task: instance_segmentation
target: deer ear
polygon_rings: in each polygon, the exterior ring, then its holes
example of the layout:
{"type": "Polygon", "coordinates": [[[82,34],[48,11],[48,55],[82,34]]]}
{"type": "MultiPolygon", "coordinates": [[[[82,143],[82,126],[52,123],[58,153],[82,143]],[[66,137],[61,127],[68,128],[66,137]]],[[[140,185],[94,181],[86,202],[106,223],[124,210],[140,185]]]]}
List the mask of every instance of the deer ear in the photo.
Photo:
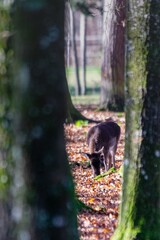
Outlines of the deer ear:
{"type": "Polygon", "coordinates": [[[103,153],[104,147],[104,146],[98,151],[96,152],[100,154],[103,153]]]}

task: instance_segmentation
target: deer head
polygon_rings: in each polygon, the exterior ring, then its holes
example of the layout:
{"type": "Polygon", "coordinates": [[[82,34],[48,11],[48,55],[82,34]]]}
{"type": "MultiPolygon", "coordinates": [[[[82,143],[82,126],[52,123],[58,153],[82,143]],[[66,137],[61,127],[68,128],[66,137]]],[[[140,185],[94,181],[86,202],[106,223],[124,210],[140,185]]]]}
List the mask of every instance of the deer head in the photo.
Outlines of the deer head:
{"type": "Polygon", "coordinates": [[[104,157],[103,153],[104,147],[103,147],[98,151],[96,151],[90,154],[91,153],[83,153],[89,158],[91,166],[93,171],[94,177],[100,174],[100,166],[103,161],[104,157]]]}

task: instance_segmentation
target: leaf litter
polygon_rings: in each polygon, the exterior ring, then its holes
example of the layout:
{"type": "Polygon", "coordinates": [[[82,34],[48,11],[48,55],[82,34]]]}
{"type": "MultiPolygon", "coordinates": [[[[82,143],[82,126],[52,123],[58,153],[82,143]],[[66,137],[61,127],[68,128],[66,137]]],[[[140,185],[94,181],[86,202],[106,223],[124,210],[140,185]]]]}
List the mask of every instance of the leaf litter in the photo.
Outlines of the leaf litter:
{"type": "Polygon", "coordinates": [[[103,121],[108,118],[111,117],[120,125],[121,129],[121,135],[116,154],[116,171],[110,171],[110,173],[103,175],[96,179],[93,178],[92,171],[89,162],[84,153],[89,151],[86,141],[87,132],[91,126],[96,125],[93,123],[87,123],[82,121],[75,124],[69,124],[65,125],[66,144],[66,148],[68,156],[69,162],[75,185],[75,190],[77,199],[84,205],[89,207],[82,207],[80,211],[78,211],[78,227],[81,240],[109,240],[113,234],[117,224],[119,209],[121,191],[122,183],[122,174],[120,174],[120,170],[123,162],[124,156],[124,146],[125,124],[125,118],[123,113],[118,114],[114,112],[95,111],[95,106],[90,107],[78,106],[77,107],[81,112],[81,113],[88,118],[103,121]]]}

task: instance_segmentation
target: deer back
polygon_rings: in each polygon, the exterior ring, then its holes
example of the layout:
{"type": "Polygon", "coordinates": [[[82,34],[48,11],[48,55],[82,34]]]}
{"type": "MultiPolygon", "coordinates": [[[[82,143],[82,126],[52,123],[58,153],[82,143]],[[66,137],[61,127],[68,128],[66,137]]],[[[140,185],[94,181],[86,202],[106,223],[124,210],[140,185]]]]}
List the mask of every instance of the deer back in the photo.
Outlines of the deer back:
{"type": "Polygon", "coordinates": [[[110,148],[114,148],[117,144],[120,136],[120,128],[117,123],[116,123],[112,121],[110,122],[103,122],[96,125],[91,128],[90,129],[87,136],[87,143],[89,147],[90,153],[92,153],[96,151],[99,151],[103,146],[105,152],[109,150],[110,148]]]}

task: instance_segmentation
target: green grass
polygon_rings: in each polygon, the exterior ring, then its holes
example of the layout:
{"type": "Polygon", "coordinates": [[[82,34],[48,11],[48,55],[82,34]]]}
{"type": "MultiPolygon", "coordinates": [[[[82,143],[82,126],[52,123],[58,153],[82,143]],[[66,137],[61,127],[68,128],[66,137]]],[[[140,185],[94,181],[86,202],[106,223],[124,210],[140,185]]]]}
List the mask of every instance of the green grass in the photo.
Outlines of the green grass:
{"type": "Polygon", "coordinates": [[[100,98],[101,97],[97,94],[98,95],[94,95],[78,96],[72,96],[73,105],[74,103],[75,105],[78,104],[86,105],[99,104],[100,98]]]}
{"type": "MultiPolygon", "coordinates": [[[[88,94],[94,94],[99,92],[100,88],[101,72],[100,67],[94,66],[87,66],[86,73],[87,91],[88,94]]],[[[74,95],[75,81],[75,68],[73,67],[68,67],[67,69],[66,67],[66,72],[69,88],[72,95],[74,95]]],[[[81,67],[79,71],[80,73],[80,80],[81,82],[82,71],[81,67]]]]}

